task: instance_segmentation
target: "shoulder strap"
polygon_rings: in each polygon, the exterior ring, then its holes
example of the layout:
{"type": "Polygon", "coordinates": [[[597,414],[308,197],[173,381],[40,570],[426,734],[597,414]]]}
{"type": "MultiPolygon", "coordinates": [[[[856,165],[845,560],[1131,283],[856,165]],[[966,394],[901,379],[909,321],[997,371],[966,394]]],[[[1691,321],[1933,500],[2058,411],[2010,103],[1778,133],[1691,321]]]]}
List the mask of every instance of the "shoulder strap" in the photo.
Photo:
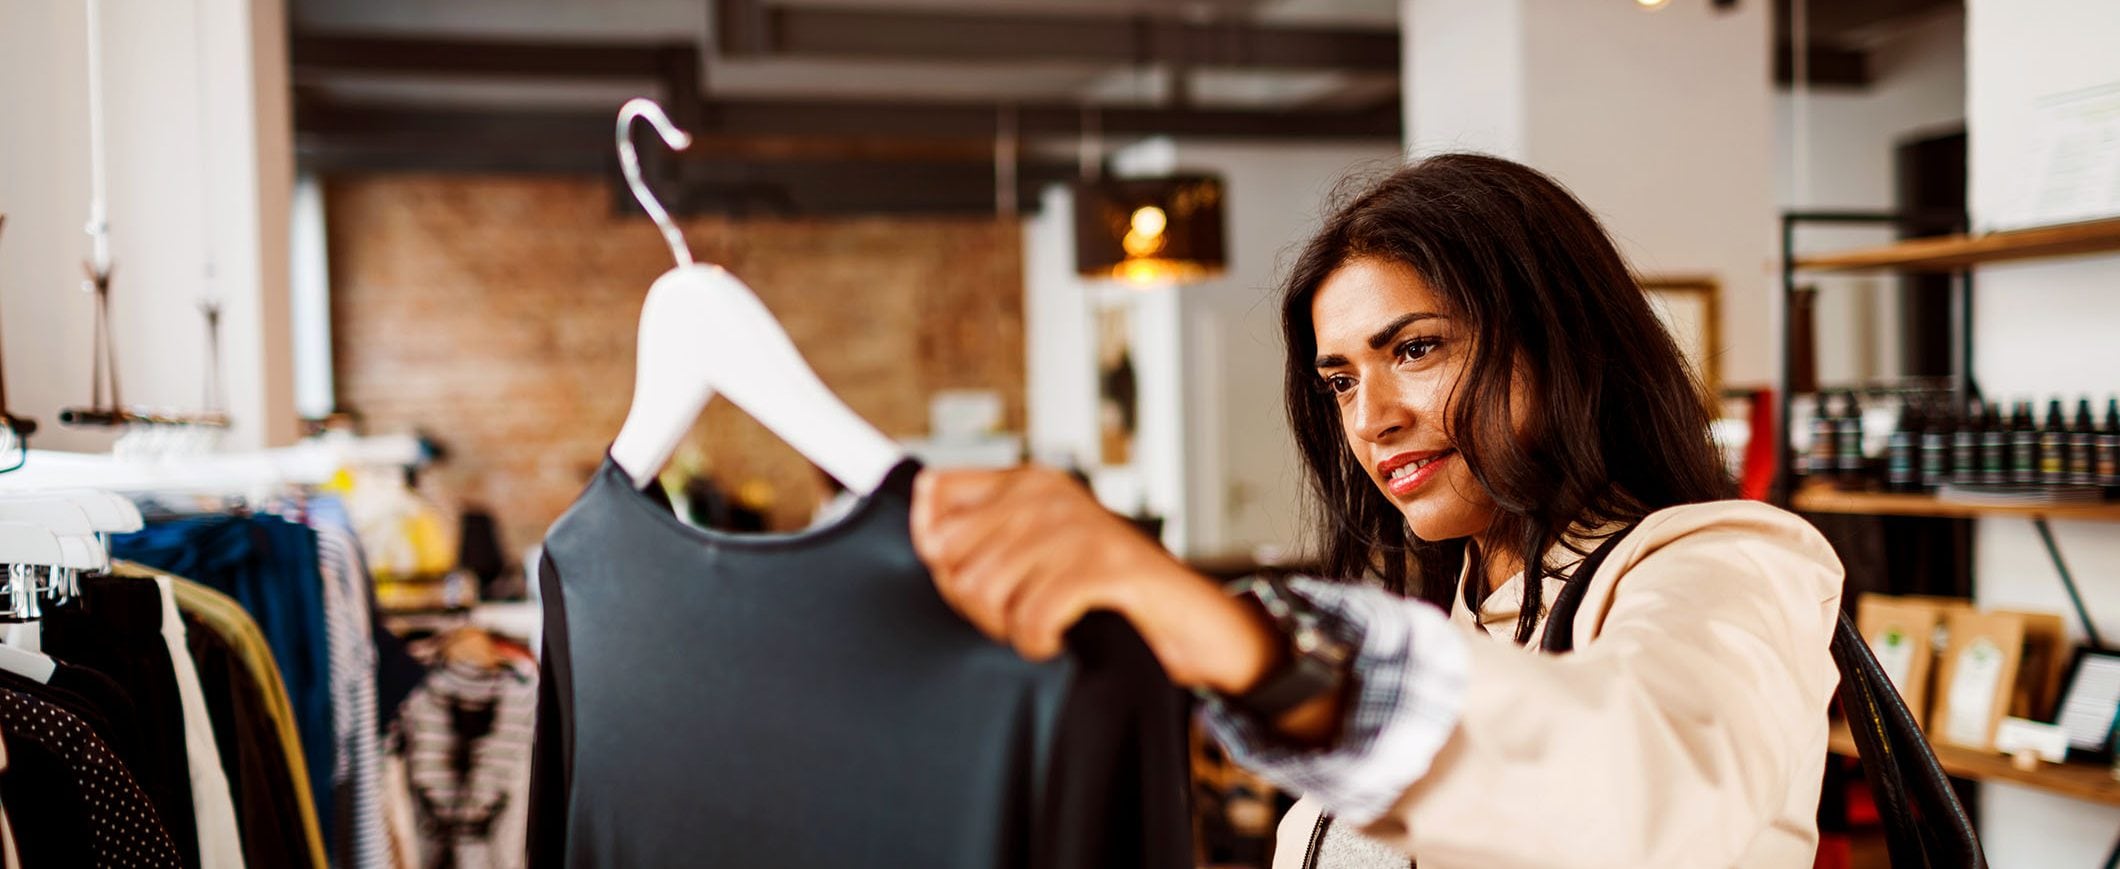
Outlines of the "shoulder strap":
{"type": "Polygon", "coordinates": [[[1617,545],[1637,527],[1637,522],[1628,525],[1607,537],[1575,567],[1547,614],[1545,627],[1539,645],[1541,651],[1552,654],[1568,653],[1573,649],[1573,626],[1576,614],[1596,573],[1617,545]]]}

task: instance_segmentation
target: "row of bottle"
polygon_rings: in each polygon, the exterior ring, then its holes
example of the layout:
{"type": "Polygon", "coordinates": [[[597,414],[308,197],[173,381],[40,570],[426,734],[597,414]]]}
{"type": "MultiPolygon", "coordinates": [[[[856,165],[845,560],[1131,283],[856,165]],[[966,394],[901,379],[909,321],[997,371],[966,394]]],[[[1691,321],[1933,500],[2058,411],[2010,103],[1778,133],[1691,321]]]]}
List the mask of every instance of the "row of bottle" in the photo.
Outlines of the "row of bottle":
{"type": "Polygon", "coordinates": [[[2108,399],[2102,425],[2093,419],[2090,399],[2078,399],[2073,422],[2064,417],[2061,399],[2049,400],[2043,426],[2035,424],[2031,401],[2017,401],[2005,419],[2000,406],[1973,399],[1961,414],[1950,412],[1949,402],[1909,402],[1885,444],[1882,468],[1874,467],[1863,451],[1862,409],[1854,393],[1819,394],[1811,426],[1813,440],[1799,467],[1811,478],[1862,489],[1880,481],[1887,490],[1905,492],[1932,491],[1943,485],[2011,486],[2020,488],[2101,487],[2111,493],[2120,492],[2120,398],[2108,399]]]}

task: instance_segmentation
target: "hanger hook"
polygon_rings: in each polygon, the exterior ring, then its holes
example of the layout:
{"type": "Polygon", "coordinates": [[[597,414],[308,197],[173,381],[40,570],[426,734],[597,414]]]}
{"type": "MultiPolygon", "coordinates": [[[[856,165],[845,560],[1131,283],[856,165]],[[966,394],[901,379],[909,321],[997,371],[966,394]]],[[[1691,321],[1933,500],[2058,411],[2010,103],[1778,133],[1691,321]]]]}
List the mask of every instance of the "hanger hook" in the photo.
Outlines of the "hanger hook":
{"type": "Polygon", "coordinates": [[[632,122],[637,118],[647,120],[656,130],[668,146],[675,150],[684,150],[692,143],[692,137],[673,124],[658,103],[645,97],[628,100],[619,111],[616,124],[616,144],[624,177],[633,195],[661,231],[680,267],[692,265],[694,261],[679,229],[642,178],[637,152],[631,137],[632,122]]]}

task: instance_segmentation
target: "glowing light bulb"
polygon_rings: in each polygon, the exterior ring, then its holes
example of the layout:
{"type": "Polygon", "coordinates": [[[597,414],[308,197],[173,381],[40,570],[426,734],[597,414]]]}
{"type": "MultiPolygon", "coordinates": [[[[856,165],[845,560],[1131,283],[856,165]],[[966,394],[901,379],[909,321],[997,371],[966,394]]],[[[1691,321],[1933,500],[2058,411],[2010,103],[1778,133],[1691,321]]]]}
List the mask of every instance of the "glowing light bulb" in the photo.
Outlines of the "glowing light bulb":
{"type": "Polygon", "coordinates": [[[1129,230],[1121,240],[1122,247],[1129,257],[1148,257],[1160,252],[1166,245],[1165,231],[1168,225],[1168,217],[1162,209],[1154,206],[1143,206],[1133,212],[1129,221],[1129,230]]]}
{"type": "Polygon", "coordinates": [[[1660,9],[1667,5],[1671,0],[1635,0],[1638,6],[1645,10],[1652,11],[1660,9]]]}

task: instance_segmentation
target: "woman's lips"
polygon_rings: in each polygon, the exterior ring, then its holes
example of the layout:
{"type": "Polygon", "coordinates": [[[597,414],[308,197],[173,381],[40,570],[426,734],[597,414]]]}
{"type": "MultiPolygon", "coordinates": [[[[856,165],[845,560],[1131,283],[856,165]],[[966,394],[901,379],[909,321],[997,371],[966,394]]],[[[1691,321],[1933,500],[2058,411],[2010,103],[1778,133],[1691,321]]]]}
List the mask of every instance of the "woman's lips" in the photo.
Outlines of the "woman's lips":
{"type": "Polygon", "coordinates": [[[1431,458],[1408,466],[1399,471],[1394,471],[1398,475],[1387,479],[1386,484],[1389,491],[1395,496],[1403,497],[1409,495],[1440,474],[1445,463],[1455,457],[1455,450],[1446,450],[1431,458]]]}

